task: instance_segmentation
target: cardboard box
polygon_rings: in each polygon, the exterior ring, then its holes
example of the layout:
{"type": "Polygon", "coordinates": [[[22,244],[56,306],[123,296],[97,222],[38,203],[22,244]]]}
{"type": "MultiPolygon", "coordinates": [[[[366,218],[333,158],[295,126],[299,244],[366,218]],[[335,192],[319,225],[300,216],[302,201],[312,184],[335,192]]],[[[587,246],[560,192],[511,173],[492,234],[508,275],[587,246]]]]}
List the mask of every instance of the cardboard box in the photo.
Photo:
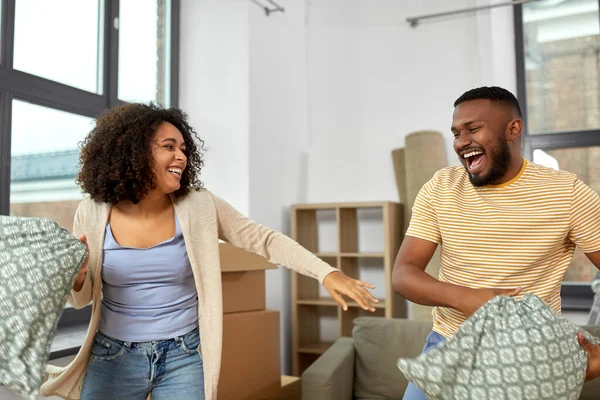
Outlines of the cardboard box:
{"type": "Polygon", "coordinates": [[[266,288],[265,271],[248,271],[246,272],[234,272],[222,273],[223,305],[223,313],[227,313],[242,312],[264,310],[266,307],[266,301],[265,292],[266,288]]]}
{"type": "Polygon", "coordinates": [[[223,342],[222,365],[218,390],[218,400],[253,400],[273,398],[279,395],[281,387],[279,312],[271,310],[223,314],[223,342]]]}
{"type": "Polygon", "coordinates": [[[265,283],[265,270],[270,269],[276,269],[277,266],[269,262],[264,258],[254,254],[225,243],[220,243],[220,255],[222,275],[223,305],[223,312],[228,313],[264,310],[266,306],[265,283]]]}
{"type": "Polygon", "coordinates": [[[275,397],[269,398],[264,400],[301,400],[301,378],[299,377],[281,375],[281,389],[279,394],[275,397]]]}
{"type": "Polygon", "coordinates": [[[251,271],[271,269],[277,269],[276,265],[271,263],[263,257],[228,244],[226,243],[219,243],[220,259],[222,272],[232,272],[251,271]]]}

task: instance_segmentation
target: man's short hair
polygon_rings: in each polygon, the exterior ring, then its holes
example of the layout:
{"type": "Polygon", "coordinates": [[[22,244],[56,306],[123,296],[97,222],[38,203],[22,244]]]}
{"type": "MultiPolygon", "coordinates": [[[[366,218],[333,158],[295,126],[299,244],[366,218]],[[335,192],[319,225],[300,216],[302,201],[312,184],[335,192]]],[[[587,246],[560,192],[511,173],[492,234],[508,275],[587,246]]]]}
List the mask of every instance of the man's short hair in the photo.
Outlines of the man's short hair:
{"type": "Polygon", "coordinates": [[[519,103],[516,97],[512,93],[505,89],[500,87],[493,86],[491,87],[481,87],[470,90],[466,92],[455,101],[454,106],[455,107],[464,102],[473,100],[486,99],[496,103],[502,103],[510,106],[521,120],[523,117],[519,103]]]}

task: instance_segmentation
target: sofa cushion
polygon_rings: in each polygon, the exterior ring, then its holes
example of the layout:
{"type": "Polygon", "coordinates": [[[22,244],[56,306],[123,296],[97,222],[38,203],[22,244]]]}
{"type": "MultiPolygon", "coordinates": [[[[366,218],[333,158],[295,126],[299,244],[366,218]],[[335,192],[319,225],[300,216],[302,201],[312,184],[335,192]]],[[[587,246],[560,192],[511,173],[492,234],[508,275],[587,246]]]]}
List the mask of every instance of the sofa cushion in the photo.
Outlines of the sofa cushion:
{"type": "Polygon", "coordinates": [[[24,396],[35,399],[43,378],[44,368],[48,361],[57,323],[66,302],[66,297],[72,288],[76,276],[87,253],[85,245],[67,231],[51,220],[42,218],[0,217],[0,339],[0,384],[24,396]]]}
{"type": "MultiPolygon", "coordinates": [[[[398,361],[398,367],[432,400],[450,400],[467,398],[485,400],[510,399],[538,399],[569,400],[578,399],[583,386],[588,355],[578,342],[576,333],[583,330],[567,320],[556,315],[552,309],[537,296],[525,295],[522,301],[504,296],[498,296],[489,301],[466,321],[454,336],[434,349],[414,359],[402,358],[398,361]]],[[[595,342],[599,342],[585,330],[586,336],[595,342]]]]}
{"type": "Polygon", "coordinates": [[[432,322],[411,321],[400,319],[389,319],[374,317],[359,317],[354,320],[353,336],[356,353],[356,362],[354,386],[354,394],[357,399],[381,398],[394,399],[402,398],[408,382],[396,367],[396,363],[399,357],[416,357],[422,350],[427,336],[432,330],[432,322]]]}

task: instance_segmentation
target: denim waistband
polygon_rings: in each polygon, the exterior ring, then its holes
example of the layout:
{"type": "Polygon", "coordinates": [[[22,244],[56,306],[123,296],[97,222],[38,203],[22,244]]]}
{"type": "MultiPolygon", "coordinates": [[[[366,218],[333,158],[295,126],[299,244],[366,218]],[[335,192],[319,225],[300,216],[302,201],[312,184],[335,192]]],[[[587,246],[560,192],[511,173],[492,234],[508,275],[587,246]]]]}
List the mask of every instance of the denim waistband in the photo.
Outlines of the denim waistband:
{"type": "Polygon", "coordinates": [[[111,337],[98,330],[96,334],[103,338],[114,342],[125,347],[130,348],[133,346],[139,347],[154,346],[174,342],[179,343],[186,337],[200,332],[198,326],[196,328],[186,333],[173,338],[161,340],[152,341],[138,342],[125,341],[111,337]]]}

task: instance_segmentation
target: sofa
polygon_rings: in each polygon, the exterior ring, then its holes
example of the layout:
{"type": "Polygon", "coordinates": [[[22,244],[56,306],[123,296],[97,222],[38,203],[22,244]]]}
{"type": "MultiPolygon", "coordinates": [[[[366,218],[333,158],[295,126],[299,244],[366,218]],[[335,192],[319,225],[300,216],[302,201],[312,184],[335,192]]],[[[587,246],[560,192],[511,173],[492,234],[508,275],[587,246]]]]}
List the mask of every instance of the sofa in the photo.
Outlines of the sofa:
{"type": "MultiPolygon", "coordinates": [[[[352,338],[344,337],[337,340],[327,351],[305,370],[302,376],[302,400],[362,400],[401,399],[409,383],[396,365],[398,358],[405,357],[413,358],[420,354],[425,342],[426,337],[432,329],[432,323],[402,319],[389,319],[374,317],[358,317],[354,321],[352,338]]],[[[585,383],[580,400],[600,400],[600,378],[585,383]]],[[[600,326],[584,326],[592,335],[600,337],[600,326]]]]}

